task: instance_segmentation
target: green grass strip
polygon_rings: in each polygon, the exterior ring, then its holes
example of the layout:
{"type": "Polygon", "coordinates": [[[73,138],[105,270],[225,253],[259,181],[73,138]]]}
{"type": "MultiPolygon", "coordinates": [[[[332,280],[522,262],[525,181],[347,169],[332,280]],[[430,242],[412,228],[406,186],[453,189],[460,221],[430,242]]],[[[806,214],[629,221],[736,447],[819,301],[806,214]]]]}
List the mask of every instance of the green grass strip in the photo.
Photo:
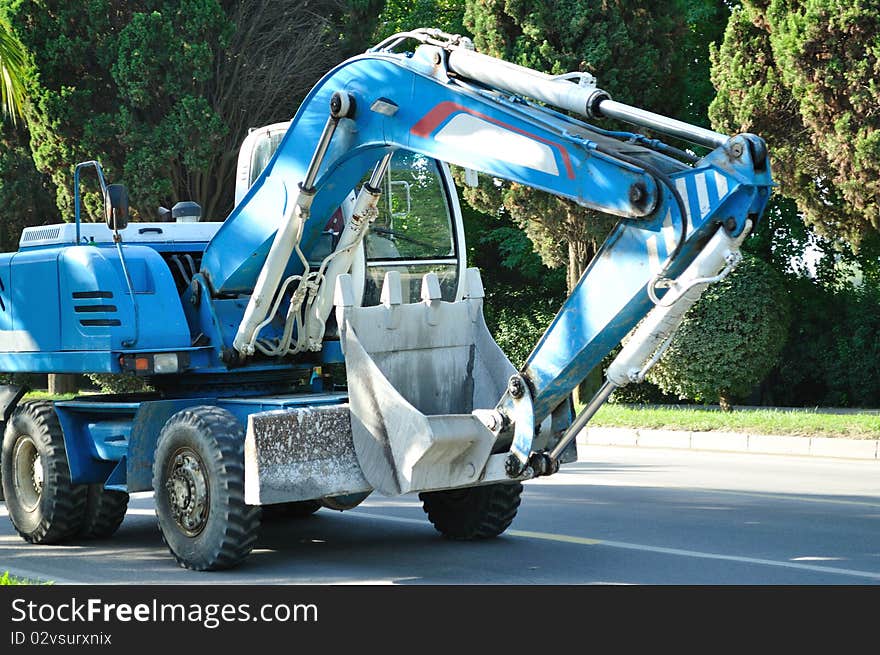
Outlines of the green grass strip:
{"type": "Polygon", "coordinates": [[[31,391],[26,394],[24,398],[26,400],[70,400],[79,395],[83,395],[83,392],[56,394],[51,394],[47,391],[38,390],[36,391],[31,391]]]}
{"type": "Polygon", "coordinates": [[[33,584],[32,583],[24,579],[17,578],[13,576],[6,570],[0,577],[0,586],[23,585],[33,584]]]}
{"type": "Polygon", "coordinates": [[[607,404],[601,408],[590,422],[589,426],[697,431],[723,431],[759,434],[834,437],[862,439],[880,439],[880,414],[858,413],[825,413],[815,410],[743,409],[726,412],[711,409],[688,407],[647,407],[607,404]]]}

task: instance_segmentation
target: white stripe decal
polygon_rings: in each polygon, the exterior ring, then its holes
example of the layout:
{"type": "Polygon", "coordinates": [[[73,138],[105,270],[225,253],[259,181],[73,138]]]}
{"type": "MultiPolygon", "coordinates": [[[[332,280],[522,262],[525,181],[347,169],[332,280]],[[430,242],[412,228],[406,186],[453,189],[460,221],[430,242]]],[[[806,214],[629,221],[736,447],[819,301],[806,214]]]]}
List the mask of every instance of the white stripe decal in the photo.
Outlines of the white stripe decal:
{"type": "Polygon", "coordinates": [[[677,178],[675,181],[675,185],[678,192],[685,206],[687,213],[689,219],[691,216],[691,211],[689,198],[687,189],[686,178],[677,178]]]}
{"type": "Polygon", "coordinates": [[[661,230],[666,248],[666,253],[668,257],[673,251],[677,243],[673,223],[672,225],[671,209],[668,211],[664,220],[662,230],[661,230]]]}
{"type": "Polygon", "coordinates": [[[728,191],[728,185],[727,178],[723,175],[717,171],[714,171],[715,182],[718,192],[718,196],[719,200],[724,198],[728,191]]]}
{"type": "Polygon", "coordinates": [[[660,270],[660,261],[657,248],[657,235],[652,235],[646,242],[646,247],[648,251],[649,263],[652,274],[657,274],[660,270]]]}
{"type": "Polygon", "coordinates": [[[687,188],[687,182],[686,178],[676,178],[675,183],[676,189],[682,200],[686,211],[687,219],[688,237],[694,230],[694,222],[692,217],[693,215],[690,202],[689,194],[687,188]]]}
{"type": "Polygon", "coordinates": [[[553,149],[545,144],[503,128],[466,113],[458,113],[435,136],[436,141],[485,157],[491,157],[516,165],[558,176],[559,171],[553,149]]]}
{"type": "Polygon", "coordinates": [[[711,207],[708,195],[708,191],[706,183],[705,173],[701,173],[695,176],[695,180],[698,198],[700,217],[703,218],[708,214],[711,207]]]}

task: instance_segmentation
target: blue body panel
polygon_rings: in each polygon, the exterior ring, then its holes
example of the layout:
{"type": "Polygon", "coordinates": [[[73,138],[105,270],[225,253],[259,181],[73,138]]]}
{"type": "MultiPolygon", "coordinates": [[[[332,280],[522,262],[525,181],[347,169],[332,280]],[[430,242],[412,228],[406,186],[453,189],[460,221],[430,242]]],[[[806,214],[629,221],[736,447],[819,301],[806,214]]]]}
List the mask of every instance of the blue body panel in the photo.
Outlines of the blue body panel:
{"type": "Polygon", "coordinates": [[[61,287],[62,350],[118,350],[124,347],[123,341],[136,338],[136,349],[170,349],[185,348],[191,345],[190,333],[171,272],[160,255],[151,247],[130,245],[125,249],[125,263],[131,278],[137,304],[138,322],[136,331],[134,310],[116,248],[78,247],[65,248],[59,257],[59,272],[61,287]],[[85,292],[100,289],[112,293],[112,298],[76,298],[85,292]],[[96,327],[85,324],[96,319],[119,320],[120,326],[96,327]],[[109,308],[111,312],[93,310],[109,308]]]}
{"type": "Polygon", "coordinates": [[[147,246],[131,245],[125,247],[125,260],[137,304],[137,318],[117,250],[113,247],[69,246],[29,249],[1,256],[0,270],[7,269],[8,286],[1,297],[4,309],[0,311],[0,370],[56,373],[119,372],[119,354],[131,352],[191,350],[191,334],[171,272],[159,253],[147,246]]]}
{"type": "Polygon", "coordinates": [[[61,351],[61,333],[58,258],[60,251],[20,252],[11,257],[10,294],[12,317],[11,329],[19,349],[37,352],[61,351]]]}

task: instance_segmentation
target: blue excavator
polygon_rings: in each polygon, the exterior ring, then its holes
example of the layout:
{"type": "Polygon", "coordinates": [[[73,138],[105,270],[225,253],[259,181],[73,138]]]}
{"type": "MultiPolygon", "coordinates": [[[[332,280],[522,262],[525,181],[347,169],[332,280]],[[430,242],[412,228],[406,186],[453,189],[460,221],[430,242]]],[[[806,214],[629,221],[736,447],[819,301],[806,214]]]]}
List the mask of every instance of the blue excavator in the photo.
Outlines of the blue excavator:
{"type": "Polygon", "coordinates": [[[0,387],[3,492],[10,519],[25,541],[40,544],[111,537],[124,518],[130,492],[152,491],[162,537],[179,565],[199,571],[238,566],[255,546],[262,518],[276,511],[305,516],[321,508],[351,510],[371,494],[418,494],[430,523],[451,539],[484,539],[502,534],[515,518],[525,480],[556,473],[561,465],[577,460],[576,437],[616,387],[642,381],[703,289],[727,275],[740,260],[740,246],[765,209],[773,184],[765,142],[754,134],[725,135],[614,101],[588,73],[550,75],[477,53],[468,38],[422,29],[398,34],[333,69],[312,89],[291,121],[253,130],[241,146],[233,211],[222,223],[205,220],[195,202],[180,203],[155,222],[130,222],[126,187],[106,182],[98,161],[83,162],[75,168],[75,215],[70,223],[24,229],[17,252],[0,255],[0,371],[63,374],[101,373],[140,377],[150,391],[127,394],[84,394],[69,400],[28,400],[24,386],[0,387]],[[468,183],[479,173],[553,194],[620,219],[520,370],[514,367],[495,343],[483,320],[483,287],[478,269],[468,268],[461,212],[450,166],[461,168],[468,183]],[[95,172],[103,192],[105,222],[80,220],[80,174],[95,172]],[[622,342],[598,392],[576,416],[571,392],[622,342]],[[616,132],[593,124],[599,120],[626,124],[616,132]]]}

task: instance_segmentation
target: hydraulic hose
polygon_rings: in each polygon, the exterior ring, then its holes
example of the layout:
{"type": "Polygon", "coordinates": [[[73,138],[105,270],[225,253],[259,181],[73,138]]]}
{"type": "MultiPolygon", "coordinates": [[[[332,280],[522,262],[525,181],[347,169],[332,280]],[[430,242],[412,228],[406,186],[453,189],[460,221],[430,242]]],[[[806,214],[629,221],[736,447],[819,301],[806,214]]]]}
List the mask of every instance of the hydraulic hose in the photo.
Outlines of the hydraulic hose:
{"type": "Polygon", "coordinates": [[[624,154],[612,148],[597,145],[596,150],[607,155],[641,168],[654,177],[655,181],[666,186],[678,207],[681,218],[681,230],[675,247],[668,257],[663,269],[659,277],[665,277],[671,264],[679,254],[687,237],[689,226],[687,212],[684,202],[671,179],[662,171],[651,164],[624,154]]]}

